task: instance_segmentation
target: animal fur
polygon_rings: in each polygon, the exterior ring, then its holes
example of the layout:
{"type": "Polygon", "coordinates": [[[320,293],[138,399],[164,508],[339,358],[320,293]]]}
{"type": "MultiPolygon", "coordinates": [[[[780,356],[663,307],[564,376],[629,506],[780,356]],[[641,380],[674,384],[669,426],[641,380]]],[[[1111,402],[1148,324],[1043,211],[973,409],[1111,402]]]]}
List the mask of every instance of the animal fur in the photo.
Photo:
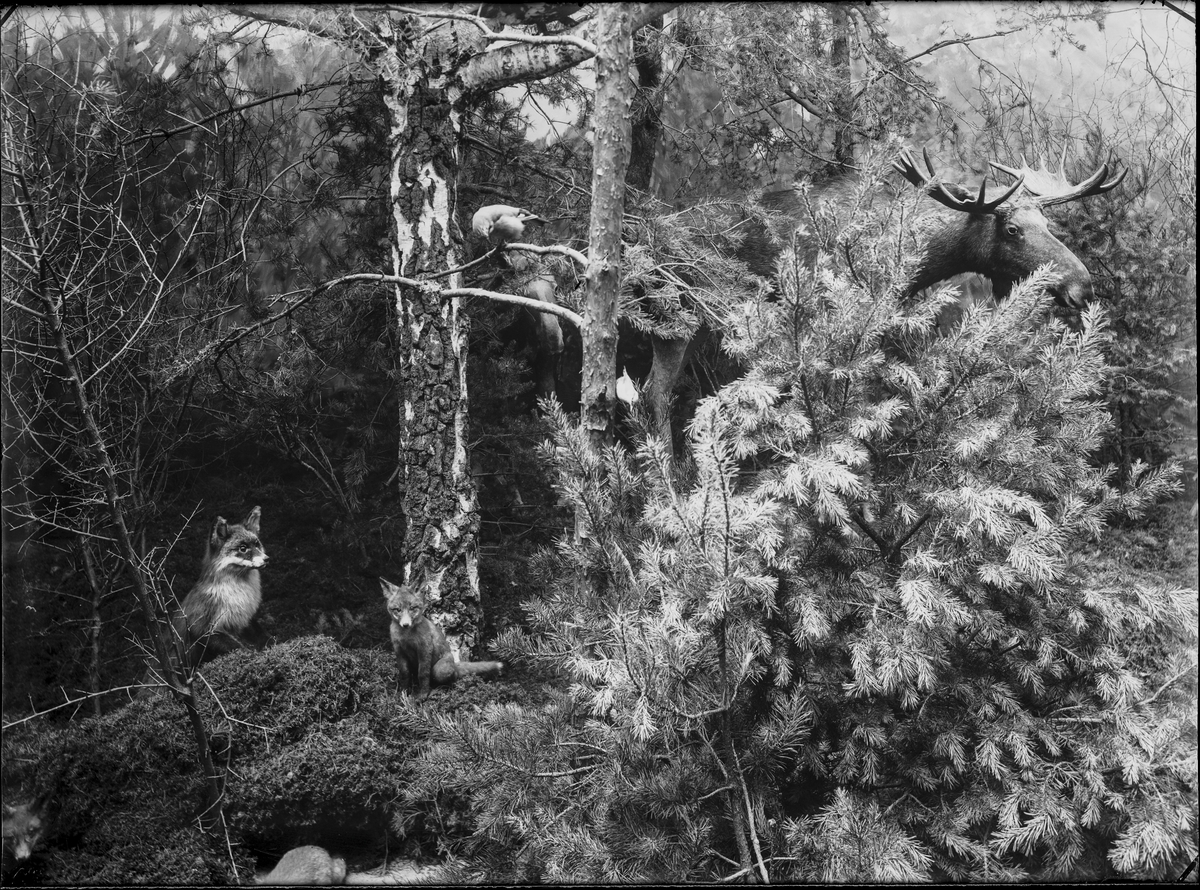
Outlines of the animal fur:
{"type": "Polygon", "coordinates": [[[322,847],[309,845],[295,848],[285,853],[273,870],[258,883],[265,885],[340,885],[346,881],[346,865],[344,860],[333,856],[322,847]]]}
{"type": "Polygon", "coordinates": [[[47,826],[47,812],[48,799],[43,797],[29,803],[12,805],[3,804],[2,830],[5,858],[11,857],[18,862],[22,862],[30,858],[44,836],[47,826]]]}
{"type": "Polygon", "coordinates": [[[430,593],[439,590],[443,573],[432,574],[419,567],[403,585],[396,585],[384,579],[380,579],[391,620],[390,634],[393,645],[397,669],[397,691],[410,691],[419,701],[428,698],[432,685],[447,685],[466,675],[499,676],[504,666],[499,661],[459,662],[455,660],[443,630],[426,615],[430,593]]]}
{"type": "Polygon", "coordinates": [[[190,665],[194,667],[226,652],[256,644],[255,637],[262,637],[255,620],[262,599],[260,569],[266,565],[268,558],[259,538],[261,508],[256,506],[240,524],[231,524],[219,516],[209,536],[201,577],[185,598],[174,620],[174,628],[184,643],[190,665]]]}

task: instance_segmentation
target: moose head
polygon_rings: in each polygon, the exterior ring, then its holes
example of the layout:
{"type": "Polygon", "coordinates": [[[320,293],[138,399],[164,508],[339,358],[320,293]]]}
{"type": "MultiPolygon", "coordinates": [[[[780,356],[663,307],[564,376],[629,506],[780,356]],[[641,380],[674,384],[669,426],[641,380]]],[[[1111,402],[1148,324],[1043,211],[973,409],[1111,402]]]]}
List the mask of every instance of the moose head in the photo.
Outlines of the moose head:
{"type": "Polygon", "coordinates": [[[997,197],[987,198],[987,177],[975,195],[961,185],[943,181],[935,171],[927,151],[923,151],[926,171],[920,169],[909,152],[905,151],[893,165],[907,180],[944,206],[963,213],[932,234],[924,246],[921,264],[905,288],[906,297],[958,273],[975,272],[990,278],[996,298],[1006,298],[1015,283],[1033,273],[1040,265],[1052,264],[1059,278],[1049,289],[1056,302],[1067,308],[1081,309],[1093,296],[1090,274],[1079,259],[1050,232],[1043,208],[1110,191],[1123,180],[1126,170],[1108,180],[1109,166],[1105,164],[1083,182],[1071,185],[1063,174],[1065,151],[1057,173],[1052,173],[1043,162],[1038,170],[1031,169],[1023,157],[1020,170],[990,161],[991,166],[1017,180],[997,197]]]}

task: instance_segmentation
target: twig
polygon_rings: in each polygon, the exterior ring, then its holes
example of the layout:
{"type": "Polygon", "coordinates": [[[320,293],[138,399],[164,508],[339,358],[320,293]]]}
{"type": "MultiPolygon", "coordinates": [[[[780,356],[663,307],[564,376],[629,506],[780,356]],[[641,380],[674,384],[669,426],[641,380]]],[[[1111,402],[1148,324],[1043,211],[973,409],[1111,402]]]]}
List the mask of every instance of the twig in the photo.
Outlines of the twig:
{"type": "Polygon", "coordinates": [[[23,718],[4,723],[1,728],[6,731],[11,728],[45,716],[58,710],[69,707],[76,706],[94,698],[112,693],[145,688],[156,688],[161,684],[148,684],[138,683],[124,686],[114,687],[101,691],[88,693],[79,698],[70,700],[42,711],[38,711],[23,718]]]}
{"type": "Polygon", "coordinates": [[[167,138],[201,126],[219,117],[235,114],[263,104],[293,96],[297,97],[332,86],[360,83],[367,83],[367,80],[351,78],[347,80],[329,81],[323,84],[307,85],[213,113],[197,121],[190,122],[170,130],[164,129],[136,136],[126,140],[120,144],[127,145],[152,138],[167,138]]]}
{"type": "Polygon", "coordinates": [[[593,56],[598,52],[597,46],[588,41],[570,34],[550,35],[533,35],[507,28],[498,31],[492,31],[481,17],[465,13],[459,13],[441,9],[430,11],[418,8],[398,6],[391,8],[396,11],[422,17],[448,18],[466,22],[479,28],[490,41],[506,40],[535,45],[566,45],[573,46],[593,56]]]}
{"type": "Polygon", "coordinates": [[[584,254],[571,248],[559,245],[540,246],[531,244],[515,242],[505,245],[505,250],[519,250],[539,254],[560,254],[571,258],[584,269],[588,268],[590,262],[584,254]]]}

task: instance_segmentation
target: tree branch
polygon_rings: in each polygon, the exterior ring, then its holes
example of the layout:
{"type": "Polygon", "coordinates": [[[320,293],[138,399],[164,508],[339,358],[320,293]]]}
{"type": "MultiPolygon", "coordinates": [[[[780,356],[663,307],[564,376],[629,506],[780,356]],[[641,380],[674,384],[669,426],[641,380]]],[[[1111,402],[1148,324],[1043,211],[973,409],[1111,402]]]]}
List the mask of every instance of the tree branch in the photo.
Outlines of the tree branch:
{"type": "MultiPolygon", "coordinates": [[[[308,32],[316,36],[336,41],[343,41],[346,36],[340,28],[331,28],[315,23],[315,16],[323,7],[300,4],[274,4],[258,5],[224,4],[224,8],[230,12],[252,20],[308,32]]],[[[334,11],[336,7],[324,7],[325,11],[334,11]]]]}
{"type": "Polygon", "coordinates": [[[1175,4],[1166,0],[1159,0],[1160,3],[1166,8],[1176,13],[1188,21],[1192,22],[1194,24],[1196,21],[1196,17],[1192,14],[1190,14],[1175,4]]]}
{"type": "MultiPolygon", "coordinates": [[[[356,282],[383,284],[396,284],[420,288],[431,288],[438,291],[442,297],[481,297],[522,306],[531,310],[556,316],[572,323],[578,328],[582,326],[583,318],[569,308],[531,298],[497,292],[479,288],[439,288],[427,280],[375,273],[354,273],[316,285],[305,295],[293,301],[284,309],[255,323],[237,328],[218,340],[203,347],[187,366],[189,367],[215,353],[220,355],[251,333],[262,329],[292,314],[319,294],[336,286],[356,282]]],[[[186,367],[178,370],[165,379],[163,386],[169,385],[186,373],[186,367]]]]}
{"type": "Polygon", "coordinates": [[[188,123],[170,130],[164,129],[135,136],[122,142],[121,145],[129,145],[141,141],[154,138],[167,138],[201,126],[220,117],[245,111],[251,108],[278,100],[294,96],[299,97],[328,87],[371,82],[364,79],[351,78],[347,80],[337,80],[315,85],[307,85],[213,113],[197,121],[188,123]]]}
{"type": "Polygon", "coordinates": [[[389,8],[395,11],[423,17],[447,18],[467,22],[474,25],[484,32],[489,41],[507,40],[534,45],[568,45],[576,47],[590,56],[596,55],[597,50],[595,44],[568,31],[559,34],[547,35],[533,35],[506,27],[499,31],[493,31],[489,28],[485,19],[479,16],[435,8],[430,9],[398,6],[389,8]]]}
{"type": "Polygon", "coordinates": [[[589,265],[588,257],[579,251],[560,245],[550,245],[544,246],[515,242],[505,245],[506,250],[519,250],[539,254],[561,254],[574,260],[585,271],[589,265]]]}
{"type": "MultiPolygon", "coordinates": [[[[556,43],[552,45],[524,43],[497,48],[472,58],[462,69],[462,83],[466,91],[489,92],[511,85],[545,78],[566,70],[595,55],[594,48],[590,53],[581,48],[580,42],[565,42],[563,38],[574,37],[590,45],[595,22],[588,20],[556,36],[556,43]]],[[[635,31],[677,6],[675,2],[633,4],[630,17],[635,31]]]]}

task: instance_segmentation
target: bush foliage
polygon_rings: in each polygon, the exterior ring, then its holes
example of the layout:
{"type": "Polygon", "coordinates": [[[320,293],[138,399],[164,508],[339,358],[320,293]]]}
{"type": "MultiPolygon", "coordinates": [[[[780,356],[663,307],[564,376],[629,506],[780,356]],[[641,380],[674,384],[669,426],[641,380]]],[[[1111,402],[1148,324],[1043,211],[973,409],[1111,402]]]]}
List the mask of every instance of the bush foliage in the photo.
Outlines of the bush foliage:
{"type": "Polygon", "coordinates": [[[509,658],[556,669],[562,690],[542,709],[493,706],[464,720],[422,712],[412,718],[427,740],[408,795],[450,794],[469,803],[473,825],[450,846],[501,880],[660,880],[735,876],[808,881],[975,880],[1169,875],[1194,855],[1193,675],[1141,658],[1137,643],[1148,631],[1178,653],[1195,646],[1194,592],[1092,577],[1078,549],[1117,515],[1137,515],[1176,486],[1177,471],[1136,464],[1120,488],[1111,468],[1092,465],[1112,421],[1099,398],[1105,371],[1105,314],[1092,307],[1076,332],[1052,318],[1044,271],[1027,280],[996,312],[972,309],[947,337],[931,334],[944,292],[903,308],[882,283],[899,280],[904,252],[878,240],[888,227],[865,212],[828,230],[855,274],[783,261],[780,301],[748,307],[725,335],[750,370],[702,404],[690,432],[690,465],[679,470],[666,444],[644,433],[635,452],[599,450],[560,412],[545,454],[577,516],[576,528],[537,564],[549,593],[527,604],[530,632],[508,631],[498,646],[509,658]]]}

